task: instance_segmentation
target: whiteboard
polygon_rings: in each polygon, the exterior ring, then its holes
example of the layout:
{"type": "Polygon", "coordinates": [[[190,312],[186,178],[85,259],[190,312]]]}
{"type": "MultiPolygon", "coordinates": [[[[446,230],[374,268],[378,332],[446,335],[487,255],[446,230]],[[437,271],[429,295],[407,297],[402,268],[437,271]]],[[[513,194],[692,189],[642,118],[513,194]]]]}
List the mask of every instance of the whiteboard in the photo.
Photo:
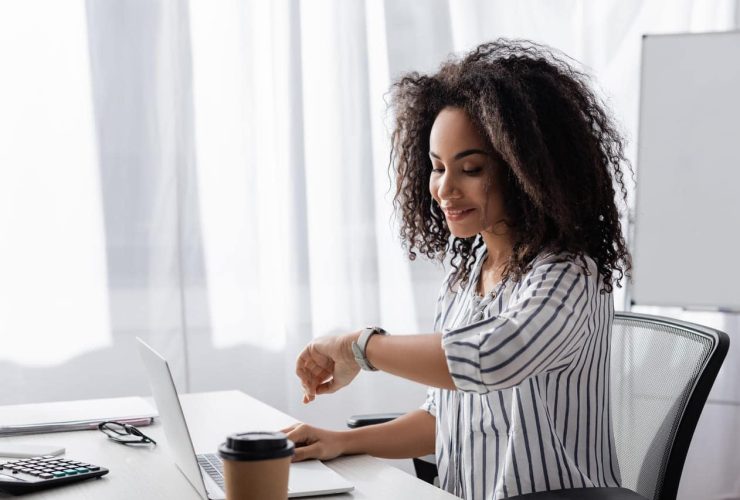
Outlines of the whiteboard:
{"type": "Polygon", "coordinates": [[[740,311],[740,32],[643,36],[640,108],[633,249],[633,276],[632,301],[637,304],[726,309],[740,311]]]}

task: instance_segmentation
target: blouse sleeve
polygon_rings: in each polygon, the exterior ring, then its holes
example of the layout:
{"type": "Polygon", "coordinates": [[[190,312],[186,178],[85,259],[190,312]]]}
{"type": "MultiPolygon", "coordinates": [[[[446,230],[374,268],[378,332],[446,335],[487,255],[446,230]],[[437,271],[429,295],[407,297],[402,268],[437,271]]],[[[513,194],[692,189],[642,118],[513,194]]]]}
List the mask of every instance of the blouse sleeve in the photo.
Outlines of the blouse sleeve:
{"type": "Polygon", "coordinates": [[[437,395],[438,391],[434,388],[430,387],[427,391],[427,396],[425,401],[420,408],[421,409],[427,412],[431,415],[435,417],[437,416],[437,395]]]}
{"type": "Polygon", "coordinates": [[[580,262],[552,257],[535,264],[529,274],[522,278],[512,295],[507,306],[500,314],[466,326],[444,332],[442,342],[450,372],[456,387],[461,391],[482,393],[514,387],[530,377],[549,371],[556,371],[567,366],[584,339],[592,309],[599,275],[593,260],[586,258],[590,275],[585,274],[580,262]]]}

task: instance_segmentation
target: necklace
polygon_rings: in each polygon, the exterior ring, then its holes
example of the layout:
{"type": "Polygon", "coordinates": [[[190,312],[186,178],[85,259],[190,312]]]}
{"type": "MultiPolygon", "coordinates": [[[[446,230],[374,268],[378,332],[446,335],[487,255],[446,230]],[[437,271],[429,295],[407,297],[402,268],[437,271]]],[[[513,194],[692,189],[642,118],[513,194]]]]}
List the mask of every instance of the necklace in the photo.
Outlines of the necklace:
{"type": "MultiPolygon", "coordinates": [[[[491,300],[495,298],[497,294],[498,284],[501,280],[498,280],[498,283],[493,286],[489,292],[483,292],[485,289],[483,282],[484,280],[484,275],[485,271],[481,265],[481,271],[479,277],[478,277],[480,293],[476,289],[476,294],[482,299],[490,296],[491,300]]],[[[493,266],[490,270],[495,276],[496,272],[503,264],[498,265],[500,266],[493,266]]]]}
{"type": "MultiPolygon", "coordinates": [[[[490,291],[483,293],[479,293],[476,289],[475,295],[481,299],[481,301],[482,301],[487,298],[491,298],[489,299],[492,300],[496,298],[498,292],[499,284],[495,285],[494,285],[490,291]]],[[[482,285],[481,288],[483,288],[482,285]]]]}

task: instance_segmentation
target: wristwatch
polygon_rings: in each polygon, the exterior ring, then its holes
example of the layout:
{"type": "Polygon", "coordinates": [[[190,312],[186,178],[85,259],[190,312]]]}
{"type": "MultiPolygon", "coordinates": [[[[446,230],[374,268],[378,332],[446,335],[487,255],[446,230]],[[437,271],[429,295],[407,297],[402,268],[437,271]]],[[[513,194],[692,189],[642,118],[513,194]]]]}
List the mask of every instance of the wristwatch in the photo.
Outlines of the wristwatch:
{"type": "Polygon", "coordinates": [[[351,347],[354,357],[359,366],[364,370],[371,371],[378,371],[368,360],[366,354],[366,350],[367,344],[372,335],[378,334],[381,335],[386,335],[387,333],[385,330],[379,327],[368,327],[363,329],[357,341],[352,342],[351,347]]]}

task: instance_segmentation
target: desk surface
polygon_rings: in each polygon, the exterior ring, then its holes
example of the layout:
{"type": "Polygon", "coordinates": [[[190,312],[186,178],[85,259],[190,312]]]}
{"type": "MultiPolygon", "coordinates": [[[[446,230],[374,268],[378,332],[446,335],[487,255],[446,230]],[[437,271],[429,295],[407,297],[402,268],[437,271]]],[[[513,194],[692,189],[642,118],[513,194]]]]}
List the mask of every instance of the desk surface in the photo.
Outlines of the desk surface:
{"type": "MultiPolygon", "coordinates": [[[[198,500],[199,496],[176,467],[168,454],[167,443],[161,423],[157,420],[155,424],[141,429],[158,442],[159,446],[151,448],[135,448],[113,442],[97,431],[82,431],[1,438],[9,444],[14,441],[31,444],[52,444],[66,447],[66,457],[93,463],[109,468],[111,472],[99,480],[90,480],[25,496],[29,499],[91,499],[124,500],[167,499],[198,500]]],[[[296,421],[287,415],[238,391],[227,391],[180,395],[196,453],[213,452],[228,433],[249,430],[274,430],[286,427],[296,421]]],[[[319,497],[329,500],[354,499],[397,499],[422,498],[434,500],[451,499],[455,497],[379,460],[366,455],[339,458],[325,463],[353,484],[356,490],[347,494],[319,497]]]]}

